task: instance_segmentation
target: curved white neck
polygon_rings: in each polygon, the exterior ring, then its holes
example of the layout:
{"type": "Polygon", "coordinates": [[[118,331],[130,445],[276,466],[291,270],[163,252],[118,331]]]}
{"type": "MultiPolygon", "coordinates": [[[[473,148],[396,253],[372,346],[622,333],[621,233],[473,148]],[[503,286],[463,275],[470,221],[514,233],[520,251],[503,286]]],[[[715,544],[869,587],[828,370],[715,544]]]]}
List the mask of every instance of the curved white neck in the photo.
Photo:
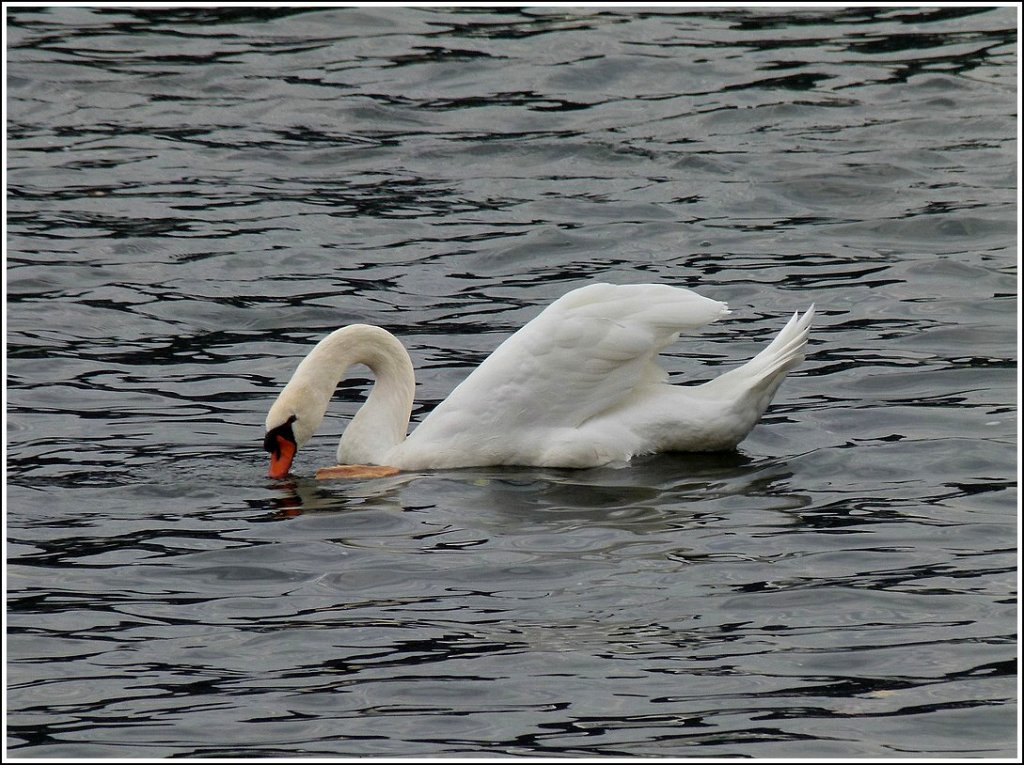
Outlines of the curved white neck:
{"type": "Polygon", "coordinates": [[[337,448],[339,464],[384,464],[385,455],[405,439],[414,399],[415,379],[411,359],[402,344],[386,330],[371,325],[352,325],[335,331],[319,342],[300,364],[268,415],[268,421],[285,421],[293,414],[298,416],[292,426],[299,446],[309,439],[321,422],[336,387],[352,365],[363,364],[373,372],[376,381],[366,401],[346,428],[337,448]]]}

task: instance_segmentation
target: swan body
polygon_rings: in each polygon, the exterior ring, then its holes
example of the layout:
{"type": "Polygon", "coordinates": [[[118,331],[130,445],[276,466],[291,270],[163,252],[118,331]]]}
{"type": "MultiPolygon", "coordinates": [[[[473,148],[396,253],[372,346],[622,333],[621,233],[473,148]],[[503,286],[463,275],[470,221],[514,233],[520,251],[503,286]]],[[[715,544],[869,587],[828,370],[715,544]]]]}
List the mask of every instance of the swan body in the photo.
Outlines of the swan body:
{"type": "Polygon", "coordinates": [[[336,386],[353,364],[369,366],[376,384],[342,435],[337,454],[339,464],[386,465],[408,470],[495,465],[513,465],[576,468],[593,467],[661,451],[714,451],[734,448],[754,427],[788,372],[801,363],[814,309],[794,315],[771,343],[747,363],[701,385],[672,385],[655,358],[685,330],[699,328],[728,314],[726,305],[682,288],[656,284],[628,285],[594,284],[568,292],[504,342],[406,437],[415,391],[414,367],[403,345],[383,328],[360,324],[340,328],[320,341],[300,364],[267,415],[265,447],[271,454],[270,477],[287,476],[295,452],[313,435],[322,420],[336,386]]]}

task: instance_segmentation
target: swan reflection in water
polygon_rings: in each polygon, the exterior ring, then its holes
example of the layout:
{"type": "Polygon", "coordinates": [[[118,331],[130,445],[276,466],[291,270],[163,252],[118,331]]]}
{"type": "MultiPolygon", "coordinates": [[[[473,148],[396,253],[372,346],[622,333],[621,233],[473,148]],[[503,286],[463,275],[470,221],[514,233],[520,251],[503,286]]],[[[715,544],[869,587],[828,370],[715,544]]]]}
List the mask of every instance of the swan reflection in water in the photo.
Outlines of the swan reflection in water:
{"type": "Polygon", "coordinates": [[[309,513],[348,513],[366,510],[417,511],[448,504],[480,508],[472,524],[506,530],[534,524],[588,523],[648,532],[708,522],[709,517],[723,515],[719,503],[733,496],[765,497],[765,504],[777,509],[796,509],[808,506],[811,498],[788,489],[792,472],[785,459],[754,459],[734,451],[702,454],[670,453],[637,458],[627,471],[618,466],[578,470],[523,467],[472,468],[407,473],[363,481],[326,481],[293,476],[275,485],[281,493],[272,500],[269,520],[283,520],[309,513]]]}

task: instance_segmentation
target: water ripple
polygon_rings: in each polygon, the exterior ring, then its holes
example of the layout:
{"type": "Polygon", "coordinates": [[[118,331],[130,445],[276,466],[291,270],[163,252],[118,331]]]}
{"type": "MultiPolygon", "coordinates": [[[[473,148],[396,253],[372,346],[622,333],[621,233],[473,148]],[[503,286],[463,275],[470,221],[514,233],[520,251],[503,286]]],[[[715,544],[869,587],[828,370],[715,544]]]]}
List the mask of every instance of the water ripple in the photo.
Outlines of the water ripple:
{"type": "Polygon", "coordinates": [[[1017,311],[1016,18],[1009,8],[254,8],[12,8],[8,16],[7,422],[8,748],[13,755],[38,758],[336,756],[1013,757],[1016,738],[1017,311]],[[702,380],[755,354],[793,311],[819,306],[808,359],[736,454],[662,455],[597,470],[467,469],[343,484],[304,477],[334,459],[334,443],[371,384],[358,373],[341,385],[322,433],[303,451],[295,480],[268,483],[261,448],[263,412],[312,342],[346,322],[384,324],[406,343],[419,373],[415,419],[423,418],[492,349],[561,293],[591,281],[679,283],[730,303],[733,314],[664,355],[673,381],[702,380]]]}

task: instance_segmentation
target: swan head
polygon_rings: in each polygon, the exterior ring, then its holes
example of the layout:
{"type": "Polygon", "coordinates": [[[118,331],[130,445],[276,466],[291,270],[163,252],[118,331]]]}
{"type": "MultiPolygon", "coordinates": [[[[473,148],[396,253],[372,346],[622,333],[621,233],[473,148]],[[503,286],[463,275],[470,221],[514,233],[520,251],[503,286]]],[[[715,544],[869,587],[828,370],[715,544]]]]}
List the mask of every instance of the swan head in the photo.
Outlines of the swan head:
{"type": "MultiPolygon", "coordinates": [[[[270,455],[270,465],[267,476],[276,479],[284,478],[288,474],[297,451],[310,439],[322,420],[324,414],[308,407],[293,407],[292,397],[283,393],[268,414],[266,421],[266,431],[263,447],[270,455]]],[[[300,397],[299,404],[304,400],[300,397]]]]}
{"type": "Polygon", "coordinates": [[[284,478],[288,473],[298,447],[293,425],[296,420],[296,415],[291,415],[291,417],[283,423],[267,430],[264,440],[264,448],[270,455],[271,462],[267,477],[278,479],[284,478]]]}

